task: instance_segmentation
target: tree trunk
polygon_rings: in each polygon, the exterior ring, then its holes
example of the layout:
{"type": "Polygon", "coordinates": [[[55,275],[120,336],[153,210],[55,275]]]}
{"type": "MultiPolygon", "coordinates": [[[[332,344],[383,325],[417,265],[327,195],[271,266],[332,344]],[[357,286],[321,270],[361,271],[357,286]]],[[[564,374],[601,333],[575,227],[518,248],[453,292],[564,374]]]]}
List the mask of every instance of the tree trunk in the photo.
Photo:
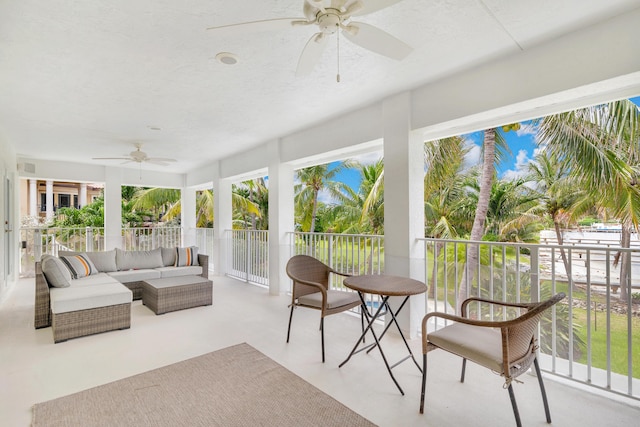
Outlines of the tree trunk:
{"type": "MultiPolygon", "coordinates": [[[[563,242],[563,238],[559,222],[557,222],[555,213],[552,216],[558,245],[561,246],[560,251],[563,262],[567,276],[568,284],[573,290],[576,290],[572,277],[570,266],[565,252],[563,246],[562,248],[563,242]]],[[[555,258],[551,261],[555,263],[555,258]]]]}
{"type": "MultiPolygon", "coordinates": [[[[495,141],[496,129],[492,128],[484,131],[484,136],[483,147],[484,153],[479,195],[473,224],[470,237],[471,241],[480,241],[484,234],[485,223],[489,204],[494,172],[495,148],[495,141]]],[[[462,302],[466,297],[475,278],[479,283],[479,278],[475,277],[480,257],[479,255],[480,249],[479,245],[470,244],[467,260],[459,290],[458,299],[456,310],[459,315],[462,302]]]]}
{"type": "MultiPolygon", "coordinates": [[[[630,274],[631,264],[631,252],[623,251],[625,252],[621,252],[620,275],[620,301],[626,301],[628,297],[628,293],[630,289],[630,282],[631,278],[630,274]]],[[[630,248],[630,244],[632,227],[627,224],[623,224],[621,235],[621,248],[630,248]]]]}

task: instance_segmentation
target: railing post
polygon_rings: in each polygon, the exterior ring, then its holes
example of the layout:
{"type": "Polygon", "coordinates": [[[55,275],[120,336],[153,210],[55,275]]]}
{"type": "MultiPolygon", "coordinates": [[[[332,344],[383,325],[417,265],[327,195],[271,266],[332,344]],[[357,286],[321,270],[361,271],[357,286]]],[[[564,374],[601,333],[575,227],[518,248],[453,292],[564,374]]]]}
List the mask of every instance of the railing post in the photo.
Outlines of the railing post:
{"type": "Polygon", "coordinates": [[[246,252],[245,257],[246,263],[245,268],[246,282],[249,282],[249,277],[250,259],[251,247],[250,234],[248,230],[245,230],[246,252]]]}
{"type": "Polygon", "coordinates": [[[540,302],[540,288],[539,259],[539,246],[530,246],[530,274],[531,298],[532,302],[540,302]]]}
{"type": "Polygon", "coordinates": [[[329,233],[328,238],[329,236],[327,252],[328,261],[328,265],[332,268],[334,268],[333,257],[333,235],[329,233]]]}
{"type": "Polygon", "coordinates": [[[40,228],[36,228],[34,231],[34,245],[33,243],[34,251],[34,258],[36,261],[40,261],[42,254],[42,232],[40,228]]]}
{"type": "Polygon", "coordinates": [[[90,252],[94,251],[93,242],[93,231],[92,227],[86,227],[85,239],[85,243],[86,251],[90,252]]]}

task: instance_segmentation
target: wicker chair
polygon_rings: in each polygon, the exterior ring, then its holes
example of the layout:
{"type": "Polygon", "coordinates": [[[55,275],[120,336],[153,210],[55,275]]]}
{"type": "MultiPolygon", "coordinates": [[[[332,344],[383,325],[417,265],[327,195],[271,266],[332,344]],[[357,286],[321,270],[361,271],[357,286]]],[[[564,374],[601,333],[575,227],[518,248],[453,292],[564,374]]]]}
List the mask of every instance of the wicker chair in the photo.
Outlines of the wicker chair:
{"type": "Polygon", "coordinates": [[[508,390],[517,426],[522,426],[512,386],[512,382],[515,378],[528,370],[533,362],[541,391],[547,423],[551,423],[551,419],[545,390],[536,354],[537,348],[535,336],[539,321],[544,312],[565,297],[565,293],[560,293],[547,300],[539,303],[510,303],[473,298],[466,299],[462,304],[461,309],[462,316],[434,312],[426,315],[422,321],[423,370],[420,413],[424,412],[424,405],[427,369],[427,352],[439,348],[459,356],[463,358],[461,382],[464,382],[466,363],[467,359],[498,373],[505,378],[504,388],[508,390]],[[472,302],[502,307],[506,310],[510,308],[522,309],[526,312],[511,320],[499,321],[487,321],[470,319],[467,315],[467,305],[472,302]],[[457,322],[427,334],[427,323],[432,318],[442,318],[457,322]]]}
{"type": "MultiPolygon", "coordinates": [[[[361,301],[357,293],[329,289],[329,279],[331,273],[347,277],[350,275],[338,272],[316,259],[306,255],[295,255],[288,262],[286,268],[287,275],[293,280],[292,299],[287,336],[287,344],[289,341],[293,312],[296,307],[304,307],[322,311],[320,325],[322,348],[322,362],[325,363],[324,336],[324,317],[345,311],[360,305],[361,301]]],[[[361,324],[364,325],[363,320],[361,312],[361,324]]]]}

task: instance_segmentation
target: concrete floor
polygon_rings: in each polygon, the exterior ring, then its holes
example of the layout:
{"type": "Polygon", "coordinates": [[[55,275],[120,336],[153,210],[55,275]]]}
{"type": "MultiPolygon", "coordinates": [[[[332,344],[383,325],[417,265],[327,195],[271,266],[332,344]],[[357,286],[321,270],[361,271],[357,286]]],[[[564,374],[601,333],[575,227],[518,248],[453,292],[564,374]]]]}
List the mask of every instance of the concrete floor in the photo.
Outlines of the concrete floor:
{"type": "MultiPolygon", "coordinates": [[[[508,394],[502,387],[502,379],[485,369],[472,364],[467,367],[466,383],[459,383],[460,359],[440,351],[429,353],[430,368],[427,386],[427,408],[424,416],[418,413],[421,374],[410,360],[395,368],[393,372],[406,393],[402,396],[391,380],[377,352],[356,354],[342,369],[337,366],[347,356],[358,336],[359,318],[346,314],[331,316],[325,320],[327,361],[321,364],[318,311],[299,309],[295,311],[290,344],[285,344],[288,315],[288,296],[269,296],[265,289],[223,277],[214,277],[214,305],[156,316],[138,300],[133,303],[131,328],[53,344],[51,328],[35,330],[33,324],[34,279],[22,279],[0,306],[0,426],[30,426],[32,405],[239,343],[246,342],[379,426],[515,426],[508,394]]],[[[564,383],[553,376],[545,376],[554,426],[634,426],[640,421],[640,402],[625,399],[564,383]]],[[[524,383],[514,385],[524,426],[547,426],[536,378],[529,375],[522,375],[524,383]]],[[[392,363],[404,357],[402,341],[390,334],[383,340],[383,349],[392,363]]],[[[409,343],[417,359],[421,361],[421,345],[418,339],[409,343]]]]}

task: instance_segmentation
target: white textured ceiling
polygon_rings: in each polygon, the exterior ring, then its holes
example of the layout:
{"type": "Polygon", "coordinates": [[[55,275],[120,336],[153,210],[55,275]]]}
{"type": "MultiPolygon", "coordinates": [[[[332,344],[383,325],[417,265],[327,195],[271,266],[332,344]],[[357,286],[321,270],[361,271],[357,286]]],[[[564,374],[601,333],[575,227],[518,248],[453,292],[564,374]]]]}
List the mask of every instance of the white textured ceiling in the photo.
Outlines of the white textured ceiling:
{"type": "Polygon", "coordinates": [[[273,138],[283,136],[344,112],[495,58],[526,49],[564,34],[640,7],[640,0],[405,0],[373,14],[358,17],[359,21],[373,24],[411,45],[415,50],[401,63],[365,50],[343,39],[340,46],[341,83],[336,83],[336,46],[331,42],[319,65],[309,77],[295,78],[295,70],[299,54],[316,28],[304,27],[224,38],[204,29],[208,27],[266,19],[302,16],[302,0],[230,0],[5,0],[0,3],[0,128],[21,157],[116,165],[117,161],[91,161],[92,157],[119,157],[133,150],[132,142],[144,142],[143,150],[153,157],[172,157],[179,161],[162,170],[181,173],[242,151],[273,138]],[[213,58],[221,51],[233,52],[241,59],[236,66],[224,66],[213,58]]]}

